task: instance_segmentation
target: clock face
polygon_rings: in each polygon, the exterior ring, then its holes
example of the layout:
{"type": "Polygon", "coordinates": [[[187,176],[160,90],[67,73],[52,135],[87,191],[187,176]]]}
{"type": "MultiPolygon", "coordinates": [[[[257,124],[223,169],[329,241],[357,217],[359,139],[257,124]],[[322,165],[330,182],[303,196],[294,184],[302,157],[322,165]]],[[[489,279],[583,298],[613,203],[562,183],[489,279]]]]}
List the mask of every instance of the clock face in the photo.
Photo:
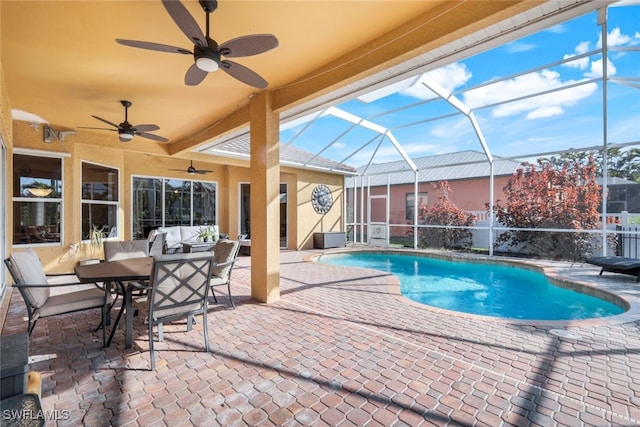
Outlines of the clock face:
{"type": "Polygon", "coordinates": [[[312,195],[312,203],[314,210],[318,213],[322,214],[326,213],[331,209],[333,201],[331,192],[329,188],[325,185],[321,185],[316,186],[313,190],[312,195]]]}

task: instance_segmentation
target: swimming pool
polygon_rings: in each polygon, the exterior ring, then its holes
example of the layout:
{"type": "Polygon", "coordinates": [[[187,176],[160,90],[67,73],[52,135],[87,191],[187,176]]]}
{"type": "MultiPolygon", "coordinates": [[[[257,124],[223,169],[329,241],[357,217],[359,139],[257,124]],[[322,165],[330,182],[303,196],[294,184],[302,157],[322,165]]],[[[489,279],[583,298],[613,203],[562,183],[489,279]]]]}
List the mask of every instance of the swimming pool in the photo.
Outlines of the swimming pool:
{"type": "Polygon", "coordinates": [[[359,267],[379,270],[396,275],[400,282],[400,291],[403,296],[420,303],[445,309],[472,314],[503,318],[535,320],[569,320],[605,317],[622,313],[626,310],[620,306],[593,296],[551,284],[544,274],[523,268],[486,263],[469,260],[446,260],[412,254],[400,254],[384,252],[355,252],[323,255],[318,262],[344,266],[359,267]]]}

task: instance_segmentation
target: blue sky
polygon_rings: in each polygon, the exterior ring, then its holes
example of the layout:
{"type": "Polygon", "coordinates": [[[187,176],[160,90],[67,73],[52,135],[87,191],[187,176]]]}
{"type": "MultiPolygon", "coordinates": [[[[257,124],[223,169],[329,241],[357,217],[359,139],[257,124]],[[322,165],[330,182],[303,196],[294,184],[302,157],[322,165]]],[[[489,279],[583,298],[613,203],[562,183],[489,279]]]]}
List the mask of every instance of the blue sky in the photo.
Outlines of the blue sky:
{"type": "MultiPolygon", "coordinates": [[[[599,53],[472,90],[470,89],[492,80],[517,74],[597,49],[601,47],[601,27],[597,25],[596,12],[588,14],[479,54],[429,72],[428,76],[472,108],[489,147],[495,156],[523,156],[565,149],[603,145],[602,111],[602,80],[588,81],[602,77],[602,57],[599,53]],[[573,84],[577,86],[568,89],[487,108],[481,108],[502,101],[573,84]]],[[[482,151],[478,138],[466,117],[442,100],[423,103],[435,95],[422,84],[417,76],[394,85],[395,92],[379,91],[370,103],[356,98],[335,107],[368,120],[374,125],[389,129],[410,156],[417,157],[467,150],[482,151]],[[388,114],[384,113],[411,105],[416,105],[388,114]],[[450,114],[448,118],[434,119],[450,114]]],[[[281,141],[301,149],[317,152],[318,147],[327,147],[320,155],[336,161],[344,161],[353,167],[368,163],[379,140],[376,132],[328,114],[311,123],[303,123],[281,131],[281,141]],[[351,153],[370,141],[369,145],[356,153],[351,153]]],[[[613,143],[640,142],[640,50],[609,51],[608,75],[612,78],[632,78],[637,80],[626,85],[610,82],[607,86],[608,142],[613,143]]],[[[608,8],[608,48],[640,48],[640,5],[608,8]]],[[[401,159],[389,140],[384,140],[373,159],[377,163],[401,159]]]]}

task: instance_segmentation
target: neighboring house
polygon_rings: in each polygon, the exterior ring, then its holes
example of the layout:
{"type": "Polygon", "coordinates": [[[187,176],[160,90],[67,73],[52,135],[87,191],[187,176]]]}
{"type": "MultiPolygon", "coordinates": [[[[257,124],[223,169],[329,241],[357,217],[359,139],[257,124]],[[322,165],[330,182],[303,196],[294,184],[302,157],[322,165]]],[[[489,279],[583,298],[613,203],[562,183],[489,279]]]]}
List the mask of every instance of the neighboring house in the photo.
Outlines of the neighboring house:
{"type": "MultiPolygon", "coordinates": [[[[447,181],[451,189],[450,200],[463,210],[475,212],[486,212],[486,206],[490,199],[490,166],[484,153],[470,150],[460,152],[412,159],[417,167],[418,195],[418,205],[432,206],[437,203],[437,195],[432,184],[441,181],[447,181]]],[[[416,175],[403,160],[379,164],[373,164],[358,169],[359,173],[366,173],[365,177],[347,177],[345,184],[348,209],[355,213],[351,218],[356,222],[367,223],[367,211],[371,203],[371,216],[376,222],[385,217],[384,210],[386,204],[378,202],[377,196],[387,195],[387,185],[389,185],[389,224],[413,224],[416,175]],[[366,197],[362,198],[360,192],[363,188],[365,196],[372,195],[373,199],[366,197]],[[355,205],[353,197],[354,185],[356,185],[356,196],[355,205]],[[368,194],[367,185],[371,186],[368,194]],[[360,206],[364,199],[365,206],[360,206]]],[[[505,159],[494,157],[494,200],[504,200],[503,189],[516,169],[521,165],[520,161],[505,159]]]]}
{"type": "MultiPolygon", "coordinates": [[[[609,177],[607,181],[607,214],[620,213],[625,211],[631,213],[640,213],[640,184],[636,182],[616,177],[609,177]]],[[[598,185],[603,185],[603,178],[597,178],[598,185]]]]}

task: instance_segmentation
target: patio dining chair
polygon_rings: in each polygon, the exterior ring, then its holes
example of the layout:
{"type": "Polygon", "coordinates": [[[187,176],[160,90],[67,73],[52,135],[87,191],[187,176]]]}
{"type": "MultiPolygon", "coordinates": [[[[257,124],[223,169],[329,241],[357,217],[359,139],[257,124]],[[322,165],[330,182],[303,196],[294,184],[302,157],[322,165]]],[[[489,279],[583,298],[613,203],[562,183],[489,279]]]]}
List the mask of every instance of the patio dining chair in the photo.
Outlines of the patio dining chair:
{"type": "MultiPolygon", "coordinates": [[[[110,294],[95,287],[88,287],[83,283],[84,289],[74,290],[69,292],[52,295],[52,289],[57,288],[82,285],[78,282],[53,284],[49,282],[36,252],[32,249],[27,249],[23,251],[13,253],[4,261],[14,281],[14,285],[20,292],[28,310],[28,334],[31,335],[38,319],[80,311],[95,309],[101,309],[102,319],[99,327],[101,327],[109,315],[114,302],[110,294]]],[[[103,326],[103,344],[105,341],[105,330],[103,326]]]]}
{"type": "Polygon", "coordinates": [[[149,256],[149,244],[147,240],[127,240],[123,241],[104,241],[103,246],[105,258],[105,261],[111,261],[129,258],[149,256]]]}
{"type": "Polygon", "coordinates": [[[134,306],[146,316],[148,324],[151,370],[155,370],[155,361],[153,331],[155,325],[158,329],[158,340],[162,342],[162,324],[186,318],[187,322],[187,331],[191,330],[195,315],[202,315],[206,351],[209,352],[208,324],[207,317],[209,279],[213,264],[213,254],[209,252],[198,252],[161,255],[155,256],[149,285],[143,288],[148,290],[147,294],[133,299],[134,306]]]}
{"type": "Polygon", "coordinates": [[[231,289],[231,276],[233,267],[238,258],[238,255],[240,247],[240,242],[236,240],[219,240],[214,247],[215,262],[210,282],[211,292],[216,303],[217,303],[217,299],[214,290],[215,287],[226,286],[229,298],[229,299],[234,310],[235,308],[235,304],[233,300],[231,289]]]}
{"type": "MultiPolygon", "coordinates": [[[[109,241],[105,240],[103,243],[105,261],[113,261],[137,257],[148,257],[150,248],[147,240],[135,240],[113,241],[109,241]]],[[[113,289],[117,292],[121,289],[116,285],[113,289]]],[[[133,285],[131,283],[126,283],[125,286],[133,285]]],[[[108,287],[111,284],[107,284],[108,287]]]]}

